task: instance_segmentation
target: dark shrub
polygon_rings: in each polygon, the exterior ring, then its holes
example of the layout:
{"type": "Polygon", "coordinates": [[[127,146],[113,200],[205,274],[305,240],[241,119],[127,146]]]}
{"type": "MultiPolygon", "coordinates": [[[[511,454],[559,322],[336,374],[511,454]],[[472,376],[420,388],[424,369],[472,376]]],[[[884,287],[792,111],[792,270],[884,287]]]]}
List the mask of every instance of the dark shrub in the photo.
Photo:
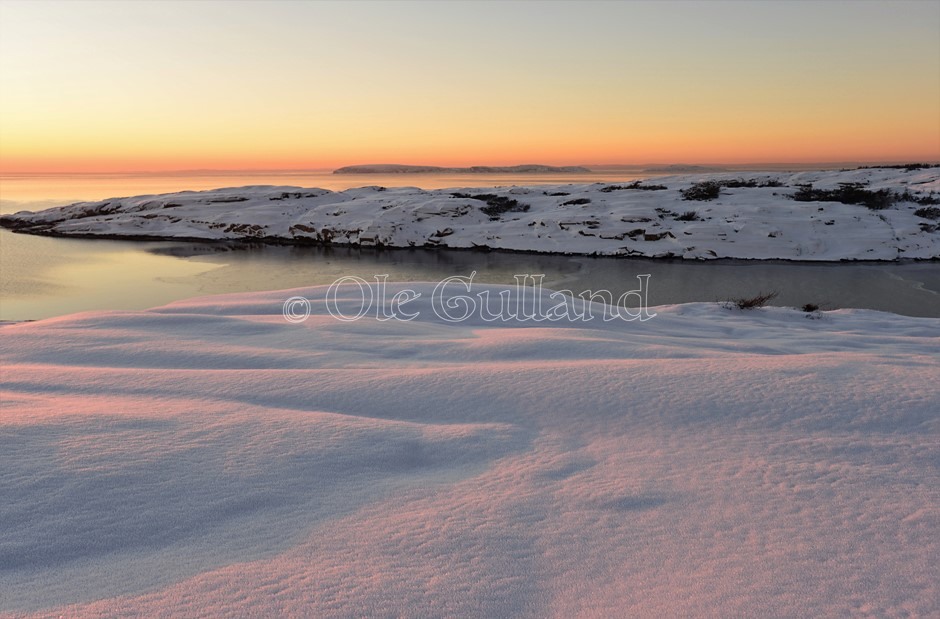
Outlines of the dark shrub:
{"type": "Polygon", "coordinates": [[[811,185],[800,185],[798,190],[790,197],[797,201],[807,202],[822,201],[839,202],[845,204],[856,204],[863,205],[872,210],[879,210],[887,208],[896,201],[897,196],[887,189],[882,189],[874,191],[866,189],[859,183],[841,183],[838,189],[827,190],[815,188],[811,185]]]}
{"type": "Polygon", "coordinates": [[[738,308],[744,310],[762,307],[770,301],[778,296],[778,292],[774,291],[766,294],[762,293],[750,298],[736,298],[731,300],[731,303],[738,308]]]}
{"type": "Polygon", "coordinates": [[[563,206],[574,205],[582,205],[591,203],[591,199],[587,198],[576,198],[562,203],[563,206]]]}
{"type": "Polygon", "coordinates": [[[928,169],[938,167],[940,167],[940,164],[916,163],[910,163],[906,164],[882,165],[866,166],[862,166],[857,169],[903,169],[907,171],[911,171],[921,169],[928,169]]]}
{"type": "Polygon", "coordinates": [[[476,194],[452,193],[453,197],[478,200],[486,202],[487,206],[481,207],[481,211],[492,219],[497,220],[501,214],[509,212],[525,212],[529,210],[530,206],[526,204],[521,204],[517,200],[494,194],[476,194]]]}
{"type": "Polygon", "coordinates": [[[732,179],[726,180],[718,181],[719,186],[730,188],[754,188],[758,187],[758,182],[753,179],[747,181],[740,179],[732,179]]]}
{"type": "Polygon", "coordinates": [[[683,213],[674,218],[677,221],[695,221],[699,220],[698,214],[695,210],[691,210],[683,213]]]}
{"type": "Polygon", "coordinates": [[[624,188],[627,189],[649,191],[656,191],[665,190],[668,188],[664,185],[652,184],[644,185],[639,181],[635,181],[624,188]]]}
{"type": "Polygon", "coordinates": [[[712,181],[697,182],[689,188],[680,191],[684,200],[706,201],[713,200],[719,197],[721,186],[718,182],[712,181]]]}
{"type": "Polygon", "coordinates": [[[780,187],[784,186],[781,181],[774,179],[770,179],[763,181],[759,181],[756,179],[750,179],[746,180],[742,179],[725,179],[727,180],[713,181],[721,187],[730,188],[767,188],[780,187]]]}
{"type": "Polygon", "coordinates": [[[639,181],[635,181],[627,185],[611,185],[600,188],[598,191],[605,193],[608,193],[613,191],[628,190],[634,190],[653,191],[666,190],[667,186],[652,184],[644,185],[639,181]]]}
{"type": "Polygon", "coordinates": [[[909,190],[905,189],[903,193],[897,195],[897,200],[904,202],[911,202],[925,206],[934,205],[940,205],[940,197],[933,196],[933,193],[925,196],[919,196],[911,193],[909,190]]]}
{"type": "Polygon", "coordinates": [[[935,207],[934,206],[917,209],[914,213],[916,216],[928,219],[935,220],[940,219],[940,208],[935,207]]]}

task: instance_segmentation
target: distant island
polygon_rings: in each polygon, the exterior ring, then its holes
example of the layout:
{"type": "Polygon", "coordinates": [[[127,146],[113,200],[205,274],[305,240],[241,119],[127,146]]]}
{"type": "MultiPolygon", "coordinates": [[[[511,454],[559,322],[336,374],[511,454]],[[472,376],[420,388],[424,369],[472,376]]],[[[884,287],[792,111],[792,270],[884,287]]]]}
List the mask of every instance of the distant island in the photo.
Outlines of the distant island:
{"type": "Polygon", "coordinates": [[[720,167],[710,166],[679,164],[673,164],[669,165],[663,165],[648,167],[642,171],[652,173],[671,173],[678,174],[699,173],[724,172],[728,170],[720,167]]]}
{"type": "Polygon", "coordinates": [[[591,173],[590,169],[579,166],[552,166],[536,164],[528,164],[512,166],[483,166],[461,167],[447,167],[416,165],[390,164],[367,164],[347,166],[334,170],[332,174],[418,174],[437,173],[460,174],[526,174],[557,173],[591,173]]]}

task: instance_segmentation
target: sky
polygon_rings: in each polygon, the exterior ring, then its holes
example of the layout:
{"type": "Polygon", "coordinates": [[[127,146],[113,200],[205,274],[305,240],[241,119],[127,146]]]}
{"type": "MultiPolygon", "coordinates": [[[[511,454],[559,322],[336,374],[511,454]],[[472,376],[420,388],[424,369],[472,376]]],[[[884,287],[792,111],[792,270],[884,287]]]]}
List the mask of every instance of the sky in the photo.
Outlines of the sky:
{"type": "Polygon", "coordinates": [[[364,163],[458,165],[664,163],[722,163],[940,160],[940,0],[877,2],[390,2],[213,2],[205,1],[55,2],[0,0],[0,173],[224,169],[312,169],[364,163]]]}

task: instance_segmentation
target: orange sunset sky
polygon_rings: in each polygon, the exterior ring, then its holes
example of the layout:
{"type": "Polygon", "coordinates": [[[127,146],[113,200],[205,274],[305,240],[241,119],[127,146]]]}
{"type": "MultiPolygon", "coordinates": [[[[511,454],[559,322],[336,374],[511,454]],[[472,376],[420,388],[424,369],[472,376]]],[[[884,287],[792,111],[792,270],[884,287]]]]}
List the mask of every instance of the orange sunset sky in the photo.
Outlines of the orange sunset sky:
{"type": "Polygon", "coordinates": [[[383,162],[448,165],[537,163],[570,164],[704,162],[722,163],[940,160],[940,1],[907,2],[437,2],[24,2],[0,0],[0,170],[4,173],[211,169],[308,169],[383,162]]]}

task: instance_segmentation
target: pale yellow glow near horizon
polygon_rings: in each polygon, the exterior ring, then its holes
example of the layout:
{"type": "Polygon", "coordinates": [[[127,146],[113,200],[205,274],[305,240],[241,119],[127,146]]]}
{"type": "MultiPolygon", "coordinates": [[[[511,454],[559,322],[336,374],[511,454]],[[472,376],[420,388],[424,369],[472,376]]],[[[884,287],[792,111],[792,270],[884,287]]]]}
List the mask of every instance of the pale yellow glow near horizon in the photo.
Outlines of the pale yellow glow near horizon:
{"type": "Polygon", "coordinates": [[[357,163],[397,162],[448,165],[537,163],[562,164],[678,162],[796,162],[940,160],[940,2],[583,3],[203,2],[0,2],[0,168],[1,172],[328,168],[357,163]]]}

